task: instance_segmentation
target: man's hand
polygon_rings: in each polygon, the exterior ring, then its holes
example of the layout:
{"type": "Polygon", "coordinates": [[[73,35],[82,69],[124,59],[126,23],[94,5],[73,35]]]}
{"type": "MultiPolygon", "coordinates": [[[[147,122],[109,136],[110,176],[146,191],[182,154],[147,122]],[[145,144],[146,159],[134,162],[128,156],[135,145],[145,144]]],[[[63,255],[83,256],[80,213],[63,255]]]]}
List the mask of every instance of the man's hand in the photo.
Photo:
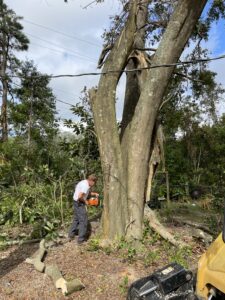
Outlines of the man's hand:
{"type": "Polygon", "coordinates": [[[91,192],[91,196],[94,196],[98,198],[99,196],[99,194],[95,192],[91,192]]]}

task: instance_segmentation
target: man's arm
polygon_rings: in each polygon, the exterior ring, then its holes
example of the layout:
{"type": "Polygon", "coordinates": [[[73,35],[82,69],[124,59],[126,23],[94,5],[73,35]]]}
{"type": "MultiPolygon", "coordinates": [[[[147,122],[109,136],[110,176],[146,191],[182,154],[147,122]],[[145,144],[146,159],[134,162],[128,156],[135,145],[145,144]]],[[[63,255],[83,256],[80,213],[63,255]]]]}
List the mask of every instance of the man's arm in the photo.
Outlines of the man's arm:
{"type": "Polygon", "coordinates": [[[78,201],[86,204],[88,203],[88,201],[84,199],[85,193],[80,192],[78,196],[78,201]]]}
{"type": "Polygon", "coordinates": [[[95,192],[91,192],[91,194],[90,192],[91,196],[99,197],[99,194],[95,192]]]}

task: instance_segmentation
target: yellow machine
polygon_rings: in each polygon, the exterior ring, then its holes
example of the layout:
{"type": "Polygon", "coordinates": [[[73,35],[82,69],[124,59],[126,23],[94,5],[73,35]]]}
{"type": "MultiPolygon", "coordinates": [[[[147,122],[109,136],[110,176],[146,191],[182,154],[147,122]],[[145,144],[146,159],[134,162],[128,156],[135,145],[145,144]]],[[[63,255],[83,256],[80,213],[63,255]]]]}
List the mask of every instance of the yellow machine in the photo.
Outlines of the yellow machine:
{"type": "Polygon", "coordinates": [[[130,286],[127,297],[127,300],[199,300],[225,300],[225,225],[223,231],[218,237],[201,257],[198,264],[197,281],[192,277],[192,272],[186,270],[180,265],[176,263],[172,263],[144,278],[139,279],[130,286]]]}
{"type": "Polygon", "coordinates": [[[196,293],[197,297],[201,300],[210,299],[225,299],[225,244],[223,239],[222,232],[215,241],[211,245],[208,249],[202,256],[199,261],[198,266],[196,293]]]}

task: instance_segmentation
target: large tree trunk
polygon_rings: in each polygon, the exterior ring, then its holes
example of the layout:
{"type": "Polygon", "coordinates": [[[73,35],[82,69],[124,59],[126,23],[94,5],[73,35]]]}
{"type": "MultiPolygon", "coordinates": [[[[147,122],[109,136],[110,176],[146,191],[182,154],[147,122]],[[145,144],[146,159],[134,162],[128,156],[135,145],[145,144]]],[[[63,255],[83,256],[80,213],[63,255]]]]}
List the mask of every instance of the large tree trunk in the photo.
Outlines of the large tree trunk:
{"type": "MultiPolygon", "coordinates": [[[[128,197],[131,202],[130,216],[130,225],[127,234],[134,238],[141,238],[142,234],[142,225],[144,206],[144,200],[147,176],[148,172],[149,150],[151,146],[155,122],[161,102],[174,69],[174,67],[168,68],[160,68],[150,69],[147,73],[146,80],[141,92],[131,124],[131,134],[129,139],[128,168],[128,197]]],[[[199,0],[194,2],[190,0],[184,0],[179,2],[171,18],[158,48],[152,60],[152,65],[169,64],[177,62],[190,35],[207,1],[205,0],[199,0]]]]}
{"type": "MultiPolygon", "coordinates": [[[[111,239],[125,234],[128,238],[140,239],[142,235],[142,230],[145,195],[148,173],[148,166],[151,150],[153,135],[153,131],[159,108],[174,68],[155,68],[143,72],[144,80],[142,76],[138,79],[135,73],[131,73],[129,81],[134,83],[126,92],[126,98],[121,133],[119,137],[116,119],[115,104],[115,95],[120,73],[109,73],[101,76],[97,90],[93,89],[89,92],[94,116],[95,128],[98,138],[104,181],[104,197],[103,230],[105,237],[111,239]],[[142,88],[136,91],[137,85],[142,88]],[[142,82],[141,86],[138,80],[142,82]]],[[[152,60],[151,65],[169,64],[177,62],[190,35],[207,1],[203,0],[181,0],[176,7],[158,48],[152,60]]],[[[147,1],[130,1],[130,7],[129,16],[123,31],[115,44],[104,65],[103,72],[111,70],[124,70],[129,56],[132,55],[133,45],[138,42],[136,38],[139,28],[136,24],[140,21],[146,20],[145,9],[143,5],[147,1]]],[[[143,43],[141,33],[139,42],[143,43]]]]}
{"type": "MultiPolygon", "coordinates": [[[[116,88],[121,74],[117,72],[113,73],[109,73],[101,76],[98,88],[97,90],[94,89],[90,90],[90,99],[94,117],[95,127],[97,134],[102,166],[104,182],[104,208],[102,220],[103,228],[103,233],[106,238],[113,239],[117,237],[125,235],[127,218],[127,190],[125,176],[125,166],[123,162],[117,124],[115,106],[116,88]]],[[[132,1],[130,7],[130,14],[126,24],[119,38],[116,42],[104,65],[103,72],[114,70],[122,70],[126,67],[127,60],[132,48],[136,29],[135,18],[137,10],[137,1],[132,1]]]]}

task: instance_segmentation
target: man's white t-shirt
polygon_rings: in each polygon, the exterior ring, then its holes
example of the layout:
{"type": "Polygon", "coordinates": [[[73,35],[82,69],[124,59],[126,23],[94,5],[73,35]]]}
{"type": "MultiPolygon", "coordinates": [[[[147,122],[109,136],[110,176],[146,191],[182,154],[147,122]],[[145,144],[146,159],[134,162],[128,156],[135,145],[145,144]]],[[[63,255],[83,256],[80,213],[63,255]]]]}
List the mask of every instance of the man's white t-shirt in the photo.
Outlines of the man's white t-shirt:
{"type": "Polygon", "coordinates": [[[74,201],[78,201],[79,194],[81,193],[85,194],[83,198],[85,201],[87,198],[89,193],[90,187],[88,181],[89,180],[83,180],[81,181],[76,185],[74,195],[73,197],[74,201]]]}

